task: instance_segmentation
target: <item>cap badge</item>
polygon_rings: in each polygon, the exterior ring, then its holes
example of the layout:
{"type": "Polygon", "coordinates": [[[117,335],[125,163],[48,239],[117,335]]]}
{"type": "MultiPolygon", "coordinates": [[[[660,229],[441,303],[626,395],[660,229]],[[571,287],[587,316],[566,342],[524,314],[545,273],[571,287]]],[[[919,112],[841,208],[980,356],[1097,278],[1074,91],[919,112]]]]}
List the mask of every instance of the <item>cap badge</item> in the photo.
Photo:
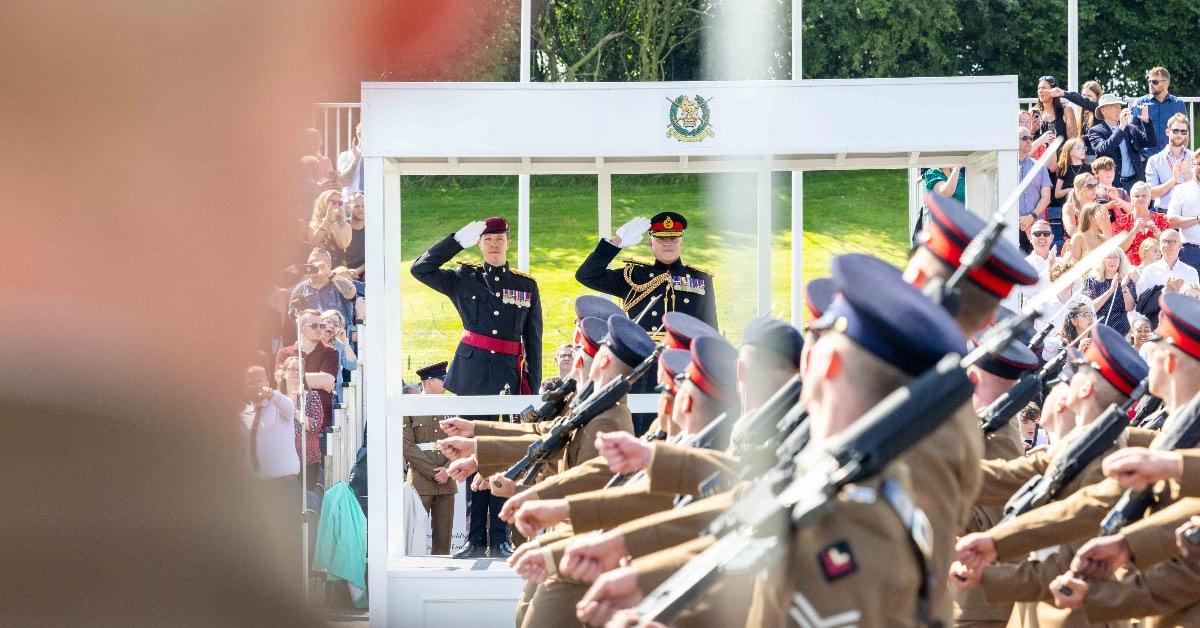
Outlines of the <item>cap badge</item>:
{"type": "Polygon", "coordinates": [[[664,219],[662,224],[664,229],[672,229],[674,225],[673,221],[669,216],[664,219]]]}
{"type": "Polygon", "coordinates": [[[666,135],[678,141],[691,143],[700,142],[715,135],[714,131],[710,124],[710,111],[709,104],[712,99],[706,99],[698,95],[693,98],[686,95],[681,95],[672,100],[668,98],[670,103],[669,116],[669,124],[666,135]]]}

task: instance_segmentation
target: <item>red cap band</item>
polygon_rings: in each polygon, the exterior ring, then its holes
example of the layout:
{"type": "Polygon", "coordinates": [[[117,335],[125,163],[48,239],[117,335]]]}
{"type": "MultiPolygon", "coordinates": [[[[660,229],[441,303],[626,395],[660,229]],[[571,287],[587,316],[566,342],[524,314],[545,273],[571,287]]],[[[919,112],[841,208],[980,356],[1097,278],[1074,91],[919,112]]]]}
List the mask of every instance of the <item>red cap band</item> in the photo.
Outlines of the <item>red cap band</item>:
{"type": "MultiPolygon", "coordinates": [[[[926,231],[925,246],[937,257],[953,267],[957,268],[960,263],[962,254],[965,247],[961,246],[944,232],[943,227],[936,221],[930,221],[930,227],[926,231]]],[[[1013,282],[1007,280],[987,271],[986,264],[967,273],[967,276],[990,293],[998,297],[1003,298],[1009,294],[1014,286],[1013,282]]]]}
{"type": "Polygon", "coordinates": [[[689,380],[709,396],[722,401],[726,401],[726,396],[722,390],[707,378],[704,375],[702,371],[696,364],[695,359],[686,366],[685,372],[689,380]]]}
{"type": "Polygon", "coordinates": [[[1136,384],[1117,370],[1103,350],[1093,331],[1092,339],[1084,353],[1084,357],[1100,372],[1104,379],[1114,386],[1118,391],[1127,396],[1131,394],[1136,384]]]}
{"type": "Polygon", "coordinates": [[[1159,318],[1159,324],[1156,330],[1158,335],[1169,340],[1176,347],[1193,358],[1200,359],[1200,339],[1179,328],[1170,313],[1164,310],[1159,318]]]}

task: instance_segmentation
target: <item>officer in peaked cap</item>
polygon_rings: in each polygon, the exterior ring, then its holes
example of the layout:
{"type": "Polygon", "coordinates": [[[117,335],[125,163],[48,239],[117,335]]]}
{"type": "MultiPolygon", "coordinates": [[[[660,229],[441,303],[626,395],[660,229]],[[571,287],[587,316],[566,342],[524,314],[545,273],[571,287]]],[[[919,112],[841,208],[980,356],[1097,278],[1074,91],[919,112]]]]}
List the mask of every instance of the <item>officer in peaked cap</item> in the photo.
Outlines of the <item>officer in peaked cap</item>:
{"type": "Polygon", "coordinates": [[[577,319],[582,319],[588,317],[593,317],[601,319],[603,321],[607,321],[608,317],[617,314],[624,315],[624,311],[610,299],[595,295],[581,295],[574,300],[574,308],[577,319]]]}
{"type": "Polygon", "coordinates": [[[711,274],[681,262],[683,238],[687,225],[687,219],[675,212],[662,212],[649,219],[637,217],[622,226],[614,237],[600,240],[595,249],[577,270],[575,279],[588,288],[619,297],[622,301],[621,306],[631,318],[640,318],[641,327],[655,333],[661,329],[663,313],[674,311],[687,313],[718,329],[715,295],[711,274]],[[638,244],[647,232],[650,236],[650,246],[655,260],[651,263],[626,258],[622,268],[608,269],[618,252],[638,244]],[[655,296],[661,297],[650,305],[655,296]]]}
{"type": "Polygon", "coordinates": [[[537,282],[532,276],[511,268],[507,262],[509,224],[503,217],[492,217],[482,221],[472,222],[442,239],[414,262],[411,269],[412,275],[424,284],[449,297],[460,317],[463,330],[445,382],[446,388],[458,395],[496,395],[507,389],[513,394],[530,394],[539,388],[541,373],[542,329],[541,305],[537,282]],[[456,269],[442,269],[444,265],[465,248],[479,246],[484,262],[460,261],[456,269]]]}
{"type": "MultiPolygon", "coordinates": [[[[433,538],[432,555],[444,555],[450,553],[456,483],[445,473],[450,461],[436,446],[436,441],[446,436],[439,424],[440,416],[406,416],[403,420],[403,434],[404,460],[408,467],[408,481],[416,490],[426,511],[430,514],[433,538]]],[[[442,382],[446,375],[448,362],[443,361],[416,369],[416,373],[421,380],[422,394],[443,394],[442,382]]]]}

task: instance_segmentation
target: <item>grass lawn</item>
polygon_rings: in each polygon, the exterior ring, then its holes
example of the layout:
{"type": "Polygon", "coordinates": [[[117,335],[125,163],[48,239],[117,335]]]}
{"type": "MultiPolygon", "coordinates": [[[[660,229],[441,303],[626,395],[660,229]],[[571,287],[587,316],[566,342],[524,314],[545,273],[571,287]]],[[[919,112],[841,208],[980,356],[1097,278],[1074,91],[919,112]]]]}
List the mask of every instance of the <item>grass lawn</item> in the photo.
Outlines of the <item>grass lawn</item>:
{"type": "MultiPolygon", "coordinates": [[[[717,175],[614,175],[612,185],[614,230],[630,218],[670,209],[684,214],[690,220],[682,260],[715,274],[719,322],[725,335],[736,342],[742,327],[755,316],[755,200],[753,175],[725,174],[717,175]]],[[[907,252],[906,175],[903,171],[806,172],[804,183],[804,280],[827,274],[830,257],[845,252],[871,252],[900,266],[907,252]]],[[[597,243],[596,178],[585,176],[532,177],[530,208],[531,224],[530,271],[538,280],[543,305],[544,375],[554,374],[551,358],[556,347],[570,339],[574,320],[571,301],[587,291],[573,279],[575,270],[597,243]]],[[[516,177],[405,177],[402,182],[402,255],[406,267],[433,243],[470,221],[499,213],[516,222],[517,188],[516,177]]],[[[414,368],[452,356],[461,327],[449,300],[404,273],[402,277],[405,380],[412,381],[414,368]]],[[[772,314],[785,319],[790,316],[790,176],[777,172],[773,183],[772,314]]],[[[652,259],[645,241],[626,253],[648,261],[652,259]]],[[[466,259],[480,260],[477,248],[459,254],[466,259]]],[[[516,265],[515,223],[509,261],[516,265]]]]}

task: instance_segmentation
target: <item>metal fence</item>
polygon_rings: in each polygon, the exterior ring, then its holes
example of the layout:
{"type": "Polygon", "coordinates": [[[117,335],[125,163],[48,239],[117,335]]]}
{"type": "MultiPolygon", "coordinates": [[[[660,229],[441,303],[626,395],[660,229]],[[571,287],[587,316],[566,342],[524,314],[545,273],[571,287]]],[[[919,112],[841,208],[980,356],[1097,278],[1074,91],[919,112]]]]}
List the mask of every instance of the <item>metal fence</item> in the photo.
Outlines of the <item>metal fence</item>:
{"type": "Polygon", "coordinates": [[[336,165],[337,156],[342,152],[349,149],[354,135],[354,129],[361,119],[360,103],[319,103],[314,106],[312,118],[312,127],[321,131],[324,143],[323,147],[325,155],[336,165]]]}

